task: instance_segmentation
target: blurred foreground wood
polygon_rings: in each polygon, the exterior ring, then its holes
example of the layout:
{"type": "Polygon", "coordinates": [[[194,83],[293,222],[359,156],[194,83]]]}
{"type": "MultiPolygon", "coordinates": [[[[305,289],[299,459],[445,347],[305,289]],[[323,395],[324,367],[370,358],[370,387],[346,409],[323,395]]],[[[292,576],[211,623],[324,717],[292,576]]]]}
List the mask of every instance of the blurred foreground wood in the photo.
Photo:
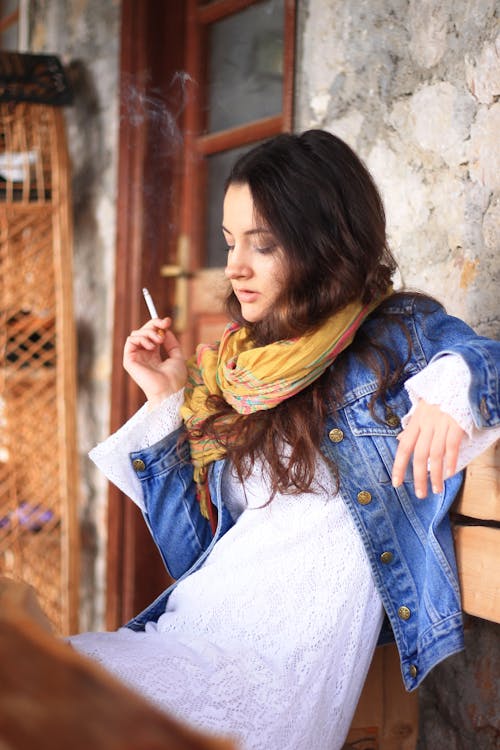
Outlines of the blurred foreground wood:
{"type": "Polygon", "coordinates": [[[237,750],[232,742],[205,736],[186,727],[171,719],[91,661],[51,634],[47,619],[38,606],[34,591],[24,584],[0,578],[0,750],[118,750],[237,750]]]}

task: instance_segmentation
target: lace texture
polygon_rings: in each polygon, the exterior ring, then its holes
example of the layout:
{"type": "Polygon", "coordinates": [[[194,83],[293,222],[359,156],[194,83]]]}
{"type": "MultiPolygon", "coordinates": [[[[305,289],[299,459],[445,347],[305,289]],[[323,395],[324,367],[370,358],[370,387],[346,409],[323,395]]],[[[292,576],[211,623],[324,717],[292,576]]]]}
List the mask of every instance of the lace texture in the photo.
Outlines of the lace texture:
{"type": "Polygon", "coordinates": [[[260,471],[255,471],[242,489],[228,470],[224,490],[232,492],[234,503],[246,506],[232,529],[220,540],[202,568],[178,584],[157,624],[149,623],[144,634],[122,629],[115,633],[85,634],[71,639],[74,646],[95,659],[165,709],[184,720],[207,731],[235,736],[244,750],[340,748],[351,721],[378,636],[382,619],[382,607],[361,541],[342,499],[334,495],[328,467],[319,459],[317,477],[318,491],[296,496],[278,496],[264,508],[268,489],[260,471]]]}

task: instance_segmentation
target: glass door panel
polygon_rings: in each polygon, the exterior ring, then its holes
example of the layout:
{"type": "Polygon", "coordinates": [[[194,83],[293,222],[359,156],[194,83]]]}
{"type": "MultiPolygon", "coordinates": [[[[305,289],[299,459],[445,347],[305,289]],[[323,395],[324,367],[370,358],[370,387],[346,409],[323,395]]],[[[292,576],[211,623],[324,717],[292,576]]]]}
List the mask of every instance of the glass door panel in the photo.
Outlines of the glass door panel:
{"type": "Polygon", "coordinates": [[[256,120],[280,114],[282,110],[283,88],[284,8],[284,0],[265,0],[210,25],[208,31],[208,57],[209,71],[207,107],[208,132],[213,132],[228,129],[256,120]]]}
{"type": "Polygon", "coordinates": [[[249,145],[212,155],[207,158],[207,194],[208,198],[207,205],[206,238],[206,266],[210,268],[224,267],[226,263],[226,246],[221,229],[222,219],[222,208],[224,193],[224,184],[234,161],[256,144],[249,145]]]}

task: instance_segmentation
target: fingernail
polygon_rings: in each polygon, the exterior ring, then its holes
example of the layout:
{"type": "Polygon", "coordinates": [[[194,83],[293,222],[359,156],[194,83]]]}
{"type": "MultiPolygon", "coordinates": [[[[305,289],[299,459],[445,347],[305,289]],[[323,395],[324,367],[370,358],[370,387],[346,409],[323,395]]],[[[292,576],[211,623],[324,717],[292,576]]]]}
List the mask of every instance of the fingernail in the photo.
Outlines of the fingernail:
{"type": "Polygon", "coordinates": [[[421,490],[420,489],[416,489],[415,492],[417,498],[422,499],[425,497],[425,493],[421,490]]]}

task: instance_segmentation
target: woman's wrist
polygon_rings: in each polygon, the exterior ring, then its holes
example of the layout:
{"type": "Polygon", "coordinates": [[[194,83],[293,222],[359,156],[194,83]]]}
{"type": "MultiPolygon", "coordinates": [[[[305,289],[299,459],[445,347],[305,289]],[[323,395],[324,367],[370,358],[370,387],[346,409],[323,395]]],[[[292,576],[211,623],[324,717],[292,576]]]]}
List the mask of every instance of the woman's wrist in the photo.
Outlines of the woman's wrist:
{"type": "Polygon", "coordinates": [[[150,411],[162,403],[168,398],[174,394],[174,391],[165,391],[157,394],[151,395],[147,397],[148,411],[150,411]]]}
{"type": "Polygon", "coordinates": [[[170,389],[156,393],[152,394],[146,395],[147,399],[147,407],[148,411],[151,411],[158,406],[184,389],[180,387],[176,390],[170,389]]]}

